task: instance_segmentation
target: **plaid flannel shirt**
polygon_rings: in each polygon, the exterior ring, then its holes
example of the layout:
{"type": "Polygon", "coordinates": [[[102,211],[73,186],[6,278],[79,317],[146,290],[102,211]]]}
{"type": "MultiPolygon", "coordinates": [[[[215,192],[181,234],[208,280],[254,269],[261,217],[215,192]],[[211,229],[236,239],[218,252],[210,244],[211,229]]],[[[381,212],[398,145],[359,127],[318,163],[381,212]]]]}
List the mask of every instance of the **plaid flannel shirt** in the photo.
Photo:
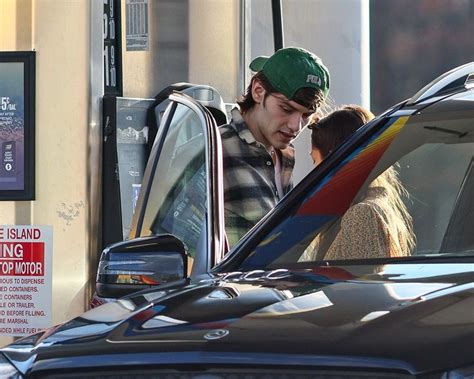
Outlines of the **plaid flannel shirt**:
{"type": "MultiPolygon", "coordinates": [[[[230,123],[220,127],[223,150],[224,189],[225,211],[225,222],[227,237],[231,247],[267,213],[275,206],[280,199],[275,182],[275,168],[271,157],[263,144],[257,142],[245,123],[238,108],[231,110],[232,118],[230,123]]],[[[292,188],[292,175],[294,164],[294,148],[290,146],[283,150],[279,150],[280,155],[282,184],[284,195],[292,188]]]]}

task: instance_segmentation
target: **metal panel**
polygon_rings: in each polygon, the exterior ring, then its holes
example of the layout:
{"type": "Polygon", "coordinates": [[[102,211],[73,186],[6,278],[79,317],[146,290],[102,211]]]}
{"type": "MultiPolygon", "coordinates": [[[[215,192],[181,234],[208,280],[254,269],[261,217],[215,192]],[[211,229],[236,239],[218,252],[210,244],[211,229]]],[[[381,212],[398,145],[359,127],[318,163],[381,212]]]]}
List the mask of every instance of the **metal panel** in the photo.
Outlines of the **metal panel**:
{"type": "MultiPolygon", "coordinates": [[[[103,11],[103,1],[90,0],[90,44],[89,48],[90,60],[89,104],[88,125],[88,159],[87,174],[88,178],[87,195],[89,202],[86,219],[87,231],[87,244],[88,250],[86,254],[88,263],[89,278],[95,277],[100,251],[100,242],[99,229],[100,231],[101,188],[102,167],[101,160],[102,152],[101,143],[102,139],[101,124],[101,100],[104,94],[103,61],[103,37],[102,39],[103,27],[102,17],[103,11]]],[[[94,281],[90,281],[89,287],[84,291],[85,297],[84,301],[86,305],[90,299],[92,294],[94,281]]]]}

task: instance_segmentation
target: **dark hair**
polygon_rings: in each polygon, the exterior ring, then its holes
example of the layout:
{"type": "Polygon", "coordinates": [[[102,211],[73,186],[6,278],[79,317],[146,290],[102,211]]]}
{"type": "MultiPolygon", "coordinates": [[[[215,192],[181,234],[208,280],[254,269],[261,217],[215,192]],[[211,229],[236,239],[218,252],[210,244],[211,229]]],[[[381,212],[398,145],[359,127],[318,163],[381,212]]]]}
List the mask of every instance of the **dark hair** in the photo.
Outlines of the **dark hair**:
{"type": "MultiPolygon", "coordinates": [[[[240,107],[241,112],[244,113],[250,110],[256,105],[252,95],[252,85],[256,79],[262,86],[265,90],[265,94],[264,101],[267,96],[273,93],[279,93],[272,85],[263,73],[260,71],[253,76],[247,88],[245,93],[237,103],[240,107]]],[[[299,88],[291,100],[311,110],[315,111],[323,105],[325,97],[322,91],[314,88],[299,88]]]]}
{"type": "Polygon", "coordinates": [[[318,121],[312,123],[307,127],[312,130],[311,139],[312,147],[319,149],[323,158],[325,157],[360,127],[375,117],[373,113],[363,107],[356,105],[349,105],[335,111],[318,121]]]}

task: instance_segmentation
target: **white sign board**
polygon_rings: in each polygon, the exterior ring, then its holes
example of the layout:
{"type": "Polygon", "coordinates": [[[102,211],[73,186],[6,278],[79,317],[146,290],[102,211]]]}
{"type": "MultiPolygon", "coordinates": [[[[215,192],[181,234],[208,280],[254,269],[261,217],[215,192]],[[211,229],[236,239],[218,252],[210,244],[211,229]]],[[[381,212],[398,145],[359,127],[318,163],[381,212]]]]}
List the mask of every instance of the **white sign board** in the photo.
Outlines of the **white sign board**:
{"type": "Polygon", "coordinates": [[[35,333],[52,325],[52,226],[26,226],[4,225],[0,227],[0,335],[11,336],[21,336],[35,333]]]}
{"type": "Polygon", "coordinates": [[[126,0],[126,51],[147,51],[149,48],[148,11],[148,0],[126,0]]]}

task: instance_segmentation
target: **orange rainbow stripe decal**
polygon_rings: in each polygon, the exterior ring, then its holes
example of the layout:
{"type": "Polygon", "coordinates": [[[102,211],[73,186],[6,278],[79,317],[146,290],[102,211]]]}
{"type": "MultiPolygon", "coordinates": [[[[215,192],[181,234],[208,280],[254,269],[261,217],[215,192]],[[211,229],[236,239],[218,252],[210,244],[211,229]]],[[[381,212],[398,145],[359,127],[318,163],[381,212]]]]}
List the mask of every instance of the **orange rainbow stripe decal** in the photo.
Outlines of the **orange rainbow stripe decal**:
{"type": "Polygon", "coordinates": [[[310,198],[306,202],[299,210],[297,214],[302,216],[307,215],[342,215],[348,208],[359,190],[381,157],[388,147],[405,125],[408,119],[408,115],[399,118],[368,145],[353,156],[348,158],[349,162],[343,167],[310,198]]]}

